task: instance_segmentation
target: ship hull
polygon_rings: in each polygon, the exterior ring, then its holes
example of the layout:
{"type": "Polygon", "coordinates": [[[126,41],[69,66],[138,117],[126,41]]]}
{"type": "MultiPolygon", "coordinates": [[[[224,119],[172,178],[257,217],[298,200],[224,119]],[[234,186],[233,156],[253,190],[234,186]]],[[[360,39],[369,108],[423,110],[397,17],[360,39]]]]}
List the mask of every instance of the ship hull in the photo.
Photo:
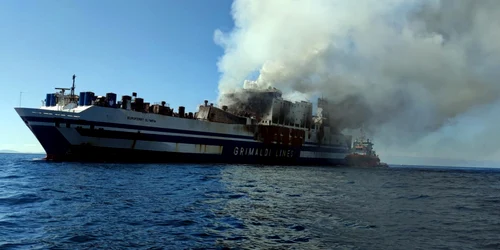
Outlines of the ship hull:
{"type": "Polygon", "coordinates": [[[57,161],[106,162],[179,162],[251,164],[286,165],[329,165],[334,166],[347,164],[345,158],[348,153],[348,148],[340,144],[326,144],[318,145],[313,138],[308,140],[302,146],[295,146],[263,143],[254,139],[252,132],[247,130],[244,125],[230,124],[217,124],[210,122],[140,113],[124,110],[96,107],[80,113],[73,113],[58,111],[49,111],[38,109],[16,108],[17,112],[44,148],[47,155],[46,159],[57,161]]]}
{"type": "Polygon", "coordinates": [[[383,163],[381,163],[379,158],[375,156],[371,156],[355,154],[351,154],[346,157],[346,162],[349,166],[364,167],[386,167],[387,165],[383,163]]]}
{"type": "Polygon", "coordinates": [[[46,160],[58,162],[95,162],[118,163],[217,163],[238,164],[273,165],[315,165],[342,166],[346,164],[345,160],[341,159],[288,159],[248,157],[224,157],[219,155],[192,153],[182,153],[164,152],[148,150],[127,149],[103,147],[93,147],[84,148],[76,147],[71,148],[72,154],[47,154],[46,160]]]}

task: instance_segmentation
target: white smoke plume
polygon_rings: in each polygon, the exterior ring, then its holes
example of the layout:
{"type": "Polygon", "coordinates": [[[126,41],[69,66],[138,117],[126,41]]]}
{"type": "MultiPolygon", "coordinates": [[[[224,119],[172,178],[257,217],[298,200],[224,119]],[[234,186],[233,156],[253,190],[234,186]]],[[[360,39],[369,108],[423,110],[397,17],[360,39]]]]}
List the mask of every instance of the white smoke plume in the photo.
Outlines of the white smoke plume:
{"type": "Polygon", "coordinates": [[[500,99],[500,1],[495,0],[272,0],[235,0],[231,9],[236,28],[227,33],[217,30],[214,35],[215,42],[226,50],[218,65],[221,75],[219,86],[219,95],[247,86],[258,88],[275,87],[283,91],[284,96],[302,99],[320,95],[328,98],[332,104],[334,117],[341,129],[354,129],[362,126],[379,138],[379,144],[409,145],[420,139],[442,130],[448,126],[455,126],[460,117],[477,108],[494,103],[500,99]],[[249,79],[256,70],[260,73],[255,80],[249,79]]]}

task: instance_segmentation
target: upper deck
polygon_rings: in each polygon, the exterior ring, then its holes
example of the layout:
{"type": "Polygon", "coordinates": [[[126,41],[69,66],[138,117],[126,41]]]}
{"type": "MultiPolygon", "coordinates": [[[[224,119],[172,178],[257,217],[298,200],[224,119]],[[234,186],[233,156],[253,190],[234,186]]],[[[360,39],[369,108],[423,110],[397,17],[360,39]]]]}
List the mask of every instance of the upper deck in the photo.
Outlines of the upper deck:
{"type": "MultiPolygon", "coordinates": [[[[156,103],[145,102],[143,98],[138,97],[136,91],[130,95],[123,95],[119,100],[116,93],[110,93],[100,96],[92,92],[80,92],[77,96],[73,88],[55,88],[59,91],[47,95],[41,108],[29,110],[30,115],[70,117],[92,121],[109,121],[134,124],[139,124],[146,120],[163,121],[155,124],[147,124],[147,126],[176,126],[194,128],[201,131],[210,127],[215,131],[222,131],[229,133],[241,133],[237,130],[244,130],[244,134],[250,133],[255,139],[273,142],[283,141],[288,142],[288,138],[302,138],[302,143],[306,140],[315,141],[322,143],[330,143],[342,141],[344,137],[350,140],[349,136],[345,137],[332,126],[328,126],[328,119],[326,115],[316,117],[312,116],[312,103],[304,101],[298,102],[292,102],[285,100],[281,97],[281,92],[275,89],[260,91],[253,90],[243,91],[244,95],[236,93],[232,94],[233,101],[231,105],[225,105],[217,107],[205,100],[196,112],[186,112],[185,106],[179,106],[176,111],[164,101],[156,103]],[[191,123],[195,121],[203,121],[204,123],[191,123]],[[67,90],[71,90],[70,94],[66,94],[67,90]]],[[[324,101],[319,101],[317,105],[324,105],[324,101]]]]}

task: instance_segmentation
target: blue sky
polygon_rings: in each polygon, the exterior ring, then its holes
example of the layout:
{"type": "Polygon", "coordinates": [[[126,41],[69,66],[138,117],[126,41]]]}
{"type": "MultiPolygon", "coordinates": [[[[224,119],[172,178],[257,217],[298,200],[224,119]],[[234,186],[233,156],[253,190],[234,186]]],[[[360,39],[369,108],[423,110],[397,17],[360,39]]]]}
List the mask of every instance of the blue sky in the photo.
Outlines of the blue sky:
{"type": "Polygon", "coordinates": [[[8,149],[30,152],[43,152],[35,138],[14,111],[14,107],[19,105],[20,94],[23,90],[22,106],[39,107],[46,94],[54,91],[54,87],[70,87],[72,74],[76,74],[76,92],[93,91],[97,94],[112,92],[122,95],[136,92],[147,101],[158,102],[164,100],[173,107],[181,105],[192,111],[206,99],[216,101],[219,76],[217,61],[224,51],[213,40],[214,30],[230,31],[234,25],[231,16],[231,0],[202,1],[198,0],[99,1],[95,0],[75,1],[30,1],[2,0],[0,4],[0,90],[2,94],[0,100],[0,128],[2,132],[0,139],[0,149],[8,149]]]}

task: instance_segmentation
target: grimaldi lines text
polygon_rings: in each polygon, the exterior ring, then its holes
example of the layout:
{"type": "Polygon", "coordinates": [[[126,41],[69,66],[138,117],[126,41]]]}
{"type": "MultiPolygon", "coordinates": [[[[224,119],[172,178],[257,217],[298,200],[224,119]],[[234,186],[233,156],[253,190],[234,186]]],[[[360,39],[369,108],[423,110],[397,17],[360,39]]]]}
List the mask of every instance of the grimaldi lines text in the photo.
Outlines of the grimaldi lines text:
{"type": "Polygon", "coordinates": [[[274,153],[273,150],[269,148],[250,148],[238,147],[234,147],[233,154],[236,156],[250,156],[271,157],[281,157],[292,158],[294,154],[294,150],[291,150],[275,149],[274,153]]]}

